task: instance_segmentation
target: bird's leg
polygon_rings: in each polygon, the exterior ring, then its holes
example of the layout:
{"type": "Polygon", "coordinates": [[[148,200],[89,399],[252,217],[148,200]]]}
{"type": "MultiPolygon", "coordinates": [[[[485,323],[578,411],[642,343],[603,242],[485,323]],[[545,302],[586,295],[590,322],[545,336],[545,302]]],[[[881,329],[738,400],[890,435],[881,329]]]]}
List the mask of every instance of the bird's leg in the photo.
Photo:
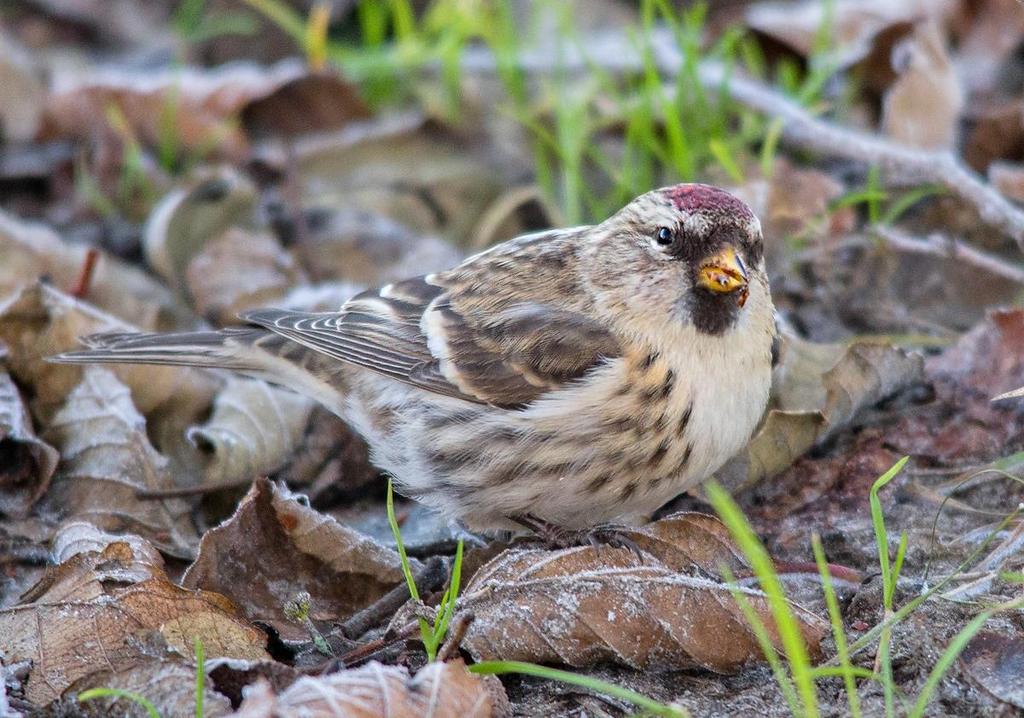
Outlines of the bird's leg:
{"type": "Polygon", "coordinates": [[[586,529],[568,529],[530,514],[511,517],[516,522],[533,531],[539,539],[553,549],[560,549],[588,545],[595,547],[608,546],[627,549],[634,553],[638,558],[642,558],[643,553],[639,547],[628,535],[630,527],[619,524],[602,524],[586,529]]]}

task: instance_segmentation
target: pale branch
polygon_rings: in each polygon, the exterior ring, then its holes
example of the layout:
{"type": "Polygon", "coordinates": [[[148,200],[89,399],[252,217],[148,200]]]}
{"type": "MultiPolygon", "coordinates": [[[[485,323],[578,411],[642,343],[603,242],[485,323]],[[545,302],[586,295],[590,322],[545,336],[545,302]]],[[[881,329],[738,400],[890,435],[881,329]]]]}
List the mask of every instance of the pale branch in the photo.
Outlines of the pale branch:
{"type": "MultiPolygon", "coordinates": [[[[704,60],[697,67],[698,81],[708,90],[723,90],[736,102],[755,111],[777,118],[781,121],[781,139],[789,145],[833,157],[840,157],[879,167],[883,181],[890,186],[931,183],[945,187],[951,194],[973,206],[986,224],[1005,233],[1024,251],[1024,210],[1013,204],[951,153],[910,148],[876,134],[844,127],[814,116],[803,107],[778,91],[762,83],[735,75],[719,62],[704,60]]],[[[525,51],[516,57],[514,68],[532,75],[559,73],[577,75],[598,68],[617,75],[643,70],[643,57],[634,43],[622,32],[605,32],[587,38],[586,55],[575,46],[557,48],[551,47],[525,51]]],[[[672,32],[665,28],[654,28],[647,38],[655,65],[666,78],[674,77],[686,65],[672,32]]],[[[498,60],[486,47],[473,47],[463,57],[463,69],[470,73],[493,74],[499,70],[498,60]]]]}
{"type": "Polygon", "coordinates": [[[894,248],[904,252],[920,254],[955,260],[983,270],[1016,283],[1024,285],[1024,268],[993,254],[972,247],[962,242],[936,232],[924,238],[913,237],[890,227],[876,226],[871,229],[872,233],[894,248]]]}

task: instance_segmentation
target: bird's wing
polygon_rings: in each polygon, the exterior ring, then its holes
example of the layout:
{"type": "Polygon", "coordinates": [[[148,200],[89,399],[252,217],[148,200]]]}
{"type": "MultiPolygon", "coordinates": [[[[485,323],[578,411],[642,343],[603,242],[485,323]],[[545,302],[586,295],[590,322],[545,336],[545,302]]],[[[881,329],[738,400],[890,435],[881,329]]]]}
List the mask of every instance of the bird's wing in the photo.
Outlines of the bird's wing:
{"type": "Polygon", "coordinates": [[[256,310],[243,315],[244,319],[341,361],[354,364],[435,393],[511,409],[520,408],[550,390],[578,378],[603,361],[622,354],[617,340],[597,321],[580,312],[534,301],[521,301],[521,297],[505,297],[482,308],[473,302],[461,301],[442,276],[431,275],[399,282],[355,296],[337,312],[317,314],[275,309],[256,310]]]}

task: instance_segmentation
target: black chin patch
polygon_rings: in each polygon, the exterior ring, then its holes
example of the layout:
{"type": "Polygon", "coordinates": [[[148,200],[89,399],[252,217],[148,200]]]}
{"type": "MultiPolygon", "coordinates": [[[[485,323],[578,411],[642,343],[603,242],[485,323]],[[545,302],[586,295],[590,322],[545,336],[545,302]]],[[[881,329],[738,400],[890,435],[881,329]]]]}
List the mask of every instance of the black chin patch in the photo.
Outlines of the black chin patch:
{"type": "Polygon", "coordinates": [[[737,322],[741,308],[738,302],[738,293],[718,294],[696,286],[691,292],[690,308],[692,322],[696,329],[702,333],[714,336],[721,336],[737,322]]]}

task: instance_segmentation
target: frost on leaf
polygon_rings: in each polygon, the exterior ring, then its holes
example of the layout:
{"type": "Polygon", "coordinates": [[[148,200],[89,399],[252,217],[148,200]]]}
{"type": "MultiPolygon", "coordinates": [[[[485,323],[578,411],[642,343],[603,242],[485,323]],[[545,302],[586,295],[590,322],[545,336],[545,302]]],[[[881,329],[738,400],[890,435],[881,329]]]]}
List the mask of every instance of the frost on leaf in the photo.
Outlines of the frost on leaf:
{"type": "Polygon", "coordinates": [[[134,407],[128,388],[109,370],[88,366],[82,373],[82,382],[68,394],[66,402],[55,414],[43,437],[60,450],[61,460],[46,502],[64,517],[84,519],[107,531],[131,531],[139,534],[167,553],[180,557],[191,557],[198,539],[190,517],[190,505],[182,499],[143,500],[137,497],[138,490],[167,490],[177,486],[168,469],[168,461],[152,447],[147,436],[145,420],[134,407]]]}
{"type": "MultiPolygon", "coordinates": [[[[738,552],[723,534],[707,529],[715,520],[709,516],[699,523],[686,514],[669,518],[628,534],[642,553],[620,548],[587,546],[560,550],[508,550],[477,571],[467,588],[459,608],[476,616],[462,644],[476,660],[516,660],[584,667],[609,662],[641,670],[674,670],[700,668],[722,673],[735,671],[747,663],[764,659],[753,632],[728,586],[716,576],[710,575],[701,566],[728,565],[734,572],[741,566],[738,552]]],[[[811,653],[817,653],[828,626],[811,612],[791,604],[811,653]]],[[[749,588],[735,588],[743,594],[778,648],[779,640],[765,595],[749,588]]]]}
{"type": "MultiPolygon", "coordinates": [[[[312,620],[337,620],[367,606],[403,580],[397,553],[309,507],[288,491],[261,479],[255,483],[232,517],[203,536],[198,557],[183,578],[183,585],[216,591],[234,599],[251,620],[259,620],[273,625],[285,640],[308,640],[308,631],[285,617],[284,605],[302,590],[311,594],[312,620]]],[[[418,571],[421,564],[413,559],[413,570],[418,571]]]]}
{"type": "Polygon", "coordinates": [[[192,656],[194,638],[201,637],[207,656],[265,660],[269,658],[264,649],[265,635],[238,616],[232,603],[218,594],[183,589],[171,583],[160,568],[147,563],[145,555],[137,556],[130,543],[116,540],[101,550],[75,554],[64,563],[50,569],[41,581],[25,595],[19,605],[0,611],[0,650],[6,662],[32,661],[32,668],[26,686],[26,699],[43,706],[56,699],[71,685],[97,672],[120,673],[152,657],[151,639],[185,657],[192,656]]]}
{"type": "Polygon", "coordinates": [[[33,429],[31,419],[18,390],[8,374],[0,370],[0,514],[24,515],[47,490],[59,458],[57,451],[51,446],[37,437],[33,429]]]}
{"type": "Polygon", "coordinates": [[[248,690],[245,700],[232,718],[308,718],[313,717],[352,718],[489,718],[510,715],[510,710],[501,683],[495,677],[479,677],[467,672],[461,660],[447,662],[432,662],[411,677],[405,668],[383,665],[375,661],[358,668],[321,676],[302,678],[276,696],[267,682],[262,681],[248,690]]]}

